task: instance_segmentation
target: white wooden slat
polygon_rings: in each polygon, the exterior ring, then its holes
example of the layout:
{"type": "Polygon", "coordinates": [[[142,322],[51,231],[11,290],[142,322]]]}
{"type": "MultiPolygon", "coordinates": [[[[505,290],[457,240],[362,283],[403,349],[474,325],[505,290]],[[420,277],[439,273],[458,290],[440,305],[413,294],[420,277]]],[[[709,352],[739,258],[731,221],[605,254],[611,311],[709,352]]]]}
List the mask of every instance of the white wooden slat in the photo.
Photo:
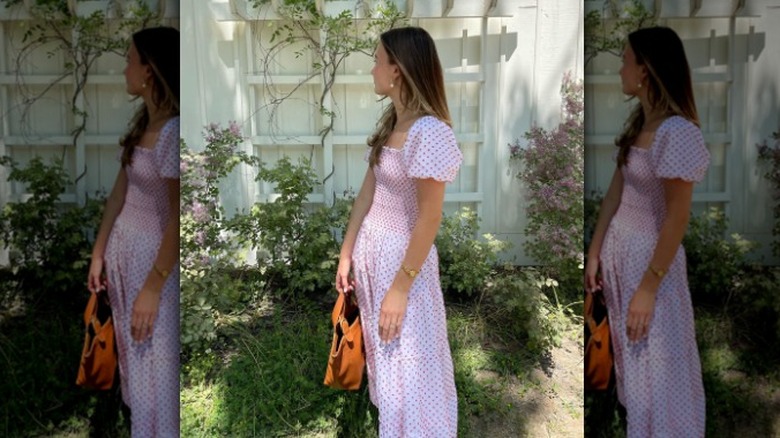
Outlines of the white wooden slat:
{"type": "MultiPolygon", "coordinates": [[[[304,84],[310,86],[319,86],[321,82],[317,76],[310,77],[303,75],[272,75],[250,74],[246,76],[248,84],[255,85],[264,85],[268,84],[279,85],[295,85],[304,84]]],[[[474,73],[466,72],[462,73],[448,72],[444,74],[445,83],[484,82],[484,78],[480,72],[474,73]]],[[[335,84],[373,84],[373,79],[371,75],[340,75],[336,77],[335,84]]]]}
{"type": "MultiPolygon", "coordinates": [[[[18,75],[0,74],[0,85],[10,85],[14,86],[20,82],[29,85],[47,85],[55,81],[60,85],[74,85],[74,77],[66,76],[64,77],[56,75],[18,75]]],[[[89,77],[89,83],[93,85],[100,84],[106,84],[121,85],[125,84],[125,79],[123,75],[91,74],[89,77]]]]}

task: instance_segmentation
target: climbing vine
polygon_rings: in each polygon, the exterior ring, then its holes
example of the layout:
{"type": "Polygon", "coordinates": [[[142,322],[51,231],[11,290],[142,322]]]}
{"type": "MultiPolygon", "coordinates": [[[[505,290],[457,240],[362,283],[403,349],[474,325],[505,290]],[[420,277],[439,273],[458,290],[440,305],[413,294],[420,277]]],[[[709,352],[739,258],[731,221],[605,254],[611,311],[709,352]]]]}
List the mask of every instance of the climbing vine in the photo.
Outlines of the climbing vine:
{"type": "MultiPolygon", "coordinates": [[[[74,117],[74,124],[70,133],[71,145],[75,147],[86,129],[89,115],[83,102],[84,91],[95,63],[102,55],[113,53],[123,57],[126,52],[131,33],[158,22],[159,18],[144,0],[129,1],[123,10],[117,2],[106,2],[106,7],[83,14],[74,12],[75,3],[64,0],[36,0],[27,7],[32,19],[24,23],[26,28],[19,45],[15,50],[13,70],[21,96],[20,101],[22,126],[27,125],[33,104],[41,99],[53,88],[68,78],[73,78],[74,85],[68,99],[69,109],[74,117]],[[29,87],[25,81],[24,68],[29,56],[42,51],[50,58],[58,54],[63,58],[63,71],[42,87],[29,87]],[[111,17],[107,16],[106,11],[112,11],[111,17]]],[[[22,0],[0,0],[6,8],[22,3],[22,0]]]]}
{"type": "Polygon", "coordinates": [[[601,9],[588,12],[585,17],[585,27],[584,31],[585,45],[585,61],[586,65],[600,53],[605,52],[620,56],[628,34],[638,29],[655,25],[657,21],[652,11],[648,10],[641,0],[605,0],[601,9]]]}
{"type": "MultiPolygon", "coordinates": [[[[407,23],[405,16],[392,1],[386,1],[372,9],[363,1],[357,1],[354,11],[347,9],[335,14],[327,13],[319,8],[315,0],[283,0],[276,11],[284,20],[272,23],[274,27],[269,43],[261,47],[261,67],[266,80],[266,90],[270,97],[266,106],[269,112],[269,121],[275,121],[279,107],[306,83],[318,77],[322,80],[321,92],[316,103],[316,110],[324,119],[323,127],[318,134],[320,138],[320,145],[324,146],[327,137],[334,129],[336,113],[326,102],[331,94],[339,69],[350,55],[361,52],[371,57],[376,46],[379,34],[390,29],[407,23]],[[282,91],[275,87],[270,73],[282,54],[292,50],[296,58],[310,55],[311,61],[307,76],[289,89],[282,91]],[[362,11],[366,19],[358,19],[356,11],[362,11]]],[[[251,0],[253,7],[257,8],[269,4],[271,0],[251,0]]],[[[333,174],[332,168],[325,181],[333,174]]]]}

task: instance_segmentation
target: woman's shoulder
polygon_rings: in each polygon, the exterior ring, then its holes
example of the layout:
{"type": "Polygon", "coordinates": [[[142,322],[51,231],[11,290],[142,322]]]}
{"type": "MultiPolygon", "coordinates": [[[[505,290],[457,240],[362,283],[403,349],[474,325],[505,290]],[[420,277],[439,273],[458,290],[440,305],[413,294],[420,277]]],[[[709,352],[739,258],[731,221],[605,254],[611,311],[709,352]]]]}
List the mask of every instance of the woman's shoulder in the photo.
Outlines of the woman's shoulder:
{"type": "Polygon", "coordinates": [[[413,131],[424,132],[433,132],[452,131],[451,127],[447,123],[432,115],[424,115],[419,118],[415,121],[410,129],[410,135],[413,131]]]}
{"type": "Polygon", "coordinates": [[[179,115],[175,115],[167,120],[163,126],[163,129],[174,129],[179,127],[180,125],[180,117],[179,115]]]}
{"type": "Polygon", "coordinates": [[[676,133],[683,132],[688,133],[697,131],[701,132],[700,128],[692,121],[680,115],[674,115],[665,119],[658,128],[659,131],[664,131],[670,133],[676,133]]]}

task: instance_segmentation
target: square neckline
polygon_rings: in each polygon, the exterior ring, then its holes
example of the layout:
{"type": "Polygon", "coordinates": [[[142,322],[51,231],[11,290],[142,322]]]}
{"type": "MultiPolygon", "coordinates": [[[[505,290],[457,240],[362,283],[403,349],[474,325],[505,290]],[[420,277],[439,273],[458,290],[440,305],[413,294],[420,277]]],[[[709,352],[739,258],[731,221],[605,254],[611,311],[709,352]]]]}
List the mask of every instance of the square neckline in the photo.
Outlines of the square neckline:
{"type": "Polygon", "coordinates": [[[632,149],[636,150],[649,152],[654,147],[658,137],[658,134],[662,127],[670,120],[676,117],[682,118],[682,116],[675,114],[668,117],[661,122],[653,134],[653,139],[648,147],[631,146],[632,149]]]}
{"type": "Polygon", "coordinates": [[[155,151],[157,148],[161,139],[163,133],[171,122],[172,121],[181,116],[177,115],[172,117],[167,120],[160,130],[156,139],[153,147],[149,148],[140,146],[141,145],[136,145],[135,150],[151,151],[155,151]]]}
{"type": "Polygon", "coordinates": [[[402,147],[398,148],[391,147],[386,145],[382,146],[384,150],[385,149],[393,151],[403,151],[406,147],[406,145],[410,138],[413,130],[422,119],[429,117],[435,117],[431,115],[427,114],[417,118],[410,127],[408,131],[407,130],[407,135],[402,147]]]}

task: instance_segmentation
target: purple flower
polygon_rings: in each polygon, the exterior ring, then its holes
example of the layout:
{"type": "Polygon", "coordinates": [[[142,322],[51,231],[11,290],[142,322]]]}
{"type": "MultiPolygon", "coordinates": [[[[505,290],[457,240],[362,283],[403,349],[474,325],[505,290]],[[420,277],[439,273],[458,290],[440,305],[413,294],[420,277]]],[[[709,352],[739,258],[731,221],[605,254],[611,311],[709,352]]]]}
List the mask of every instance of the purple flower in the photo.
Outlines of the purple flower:
{"type": "Polygon", "coordinates": [[[193,219],[197,222],[205,222],[209,219],[209,215],[208,208],[203,204],[195,200],[192,207],[192,213],[193,219]]]}
{"type": "Polygon", "coordinates": [[[241,137],[241,131],[239,126],[236,121],[230,121],[229,126],[230,133],[237,137],[241,137]]]}

